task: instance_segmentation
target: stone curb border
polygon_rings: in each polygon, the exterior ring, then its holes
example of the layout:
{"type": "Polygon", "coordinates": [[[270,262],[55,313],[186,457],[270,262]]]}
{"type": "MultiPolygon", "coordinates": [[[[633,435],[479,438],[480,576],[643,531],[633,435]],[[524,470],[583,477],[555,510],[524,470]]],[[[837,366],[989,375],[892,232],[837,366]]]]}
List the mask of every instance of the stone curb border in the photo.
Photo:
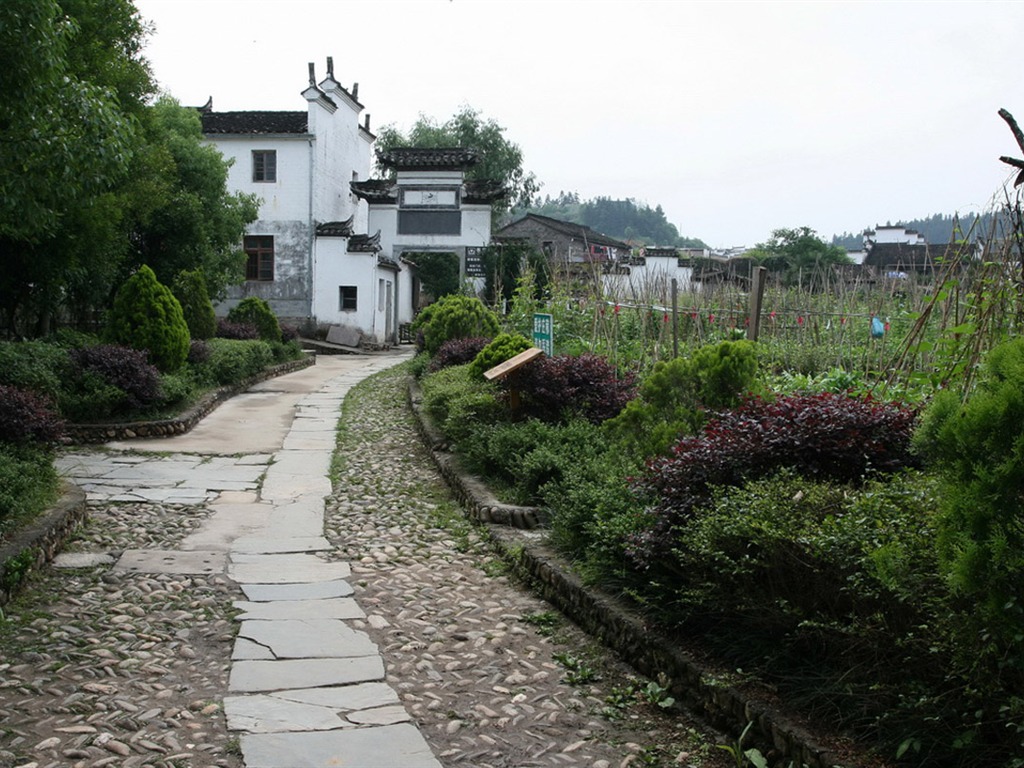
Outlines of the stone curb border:
{"type": "Polygon", "coordinates": [[[305,368],[315,364],[315,355],[308,355],[298,360],[290,361],[273,366],[237,384],[220,388],[206,395],[192,408],[176,418],[150,421],[103,424],[68,424],[66,430],[69,440],[73,444],[97,443],[141,437],[166,437],[185,434],[224,401],[246,390],[257,383],[305,368]]]}
{"type": "Polygon", "coordinates": [[[22,585],[29,573],[51,562],[68,537],[86,519],[86,493],[70,483],[65,483],[61,497],[53,507],[25,528],[17,531],[11,540],[0,546],[0,607],[6,605],[22,585]]]}
{"type": "Polygon", "coordinates": [[[409,380],[409,403],[419,431],[438,468],[471,519],[485,523],[488,536],[518,576],[590,634],[603,642],[643,675],[656,679],[661,675],[668,676],[671,693],[689,710],[700,714],[714,726],[730,734],[740,734],[751,721],[755,724],[748,736],[767,753],[773,764],[781,762],[808,768],[839,768],[844,758],[818,743],[810,734],[772,706],[749,697],[736,688],[719,683],[690,656],[674,647],[672,641],[647,625],[641,616],[623,601],[583,584],[565,559],[543,543],[541,531],[535,531],[546,518],[540,510],[499,504],[480,480],[462,475],[444,440],[423,409],[419,387],[411,376],[409,380]],[[535,525],[517,525],[529,519],[535,525]]]}
{"type": "Polygon", "coordinates": [[[480,479],[462,472],[454,455],[449,452],[446,441],[441,433],[422,412],[422,395],[415,379],[409,378],[408,395],[410,407],[416,415],[416,427],[424,443],[430,450],[433,460],[454,494],[471,519],[483,523],[488,523],[528,530],[545,526],[548,518],[545,510],[538,508],[512,505],[499,502],[480,479]]]}

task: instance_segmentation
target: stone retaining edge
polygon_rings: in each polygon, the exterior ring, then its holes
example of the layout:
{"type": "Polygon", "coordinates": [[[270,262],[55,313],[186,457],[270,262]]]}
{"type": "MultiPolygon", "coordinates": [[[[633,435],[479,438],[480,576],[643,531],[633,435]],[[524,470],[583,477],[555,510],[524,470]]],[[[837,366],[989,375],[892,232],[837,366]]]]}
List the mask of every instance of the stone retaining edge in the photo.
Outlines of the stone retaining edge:
{"type": "Polygon", "coordinates": [[[408,395],[410,407],[417,416],[415,423],[422,440],[429,449],[436,466],[471,519],[483,523],[489,523],[521,529],[532,529],[545,526],[547,522],[546,509],[505,504],[497,500],[483,481],[462,471],[455,456],[448,451],[448,446],[442,434],[421,411],[422,396],[415,379],[409,378],[408,395]]]}
{"type": "Polygon", "coordinates": [[[462,474],[443,437],[423,410],[421,394],[415,380],[409,377],[408,400],[418,430],[441,473],[470,518],[485,524],[489,537],[517,575],[589,633],[614,650],[637,671],[653,679],[666,676],[670,692],[689,710],[704,716],[711,725],[736,736],[750,723],[754,723],[744,747],[758,746],[772,762],[811,768],[843,768],[842,757],[820,743],[776,708],[747,696],[737,688],[719,683],[691,657],[674,646],[670,639],[650,627],[628,603],[582,583],[565,559],[543,543],[543,535],[538,529],[547,519],[540,509],[499,504],[481,480],[462,474]],[[518,525],[529,520],[534,525],[518,525]]]}
{"type": "Polygon", "coordinates": [[[66,540],[86,518],[86,493],[70,483],[65,483],[61,497],[53,507],[26,527],[17,531],[11,540],[0,546],[0,607],[7,604],[24,582],[28,574],[51,562],[66,540]]]}
{"type": "Polygon", "coordinates": [[[146,437],[168,437],[187,433],[207,415],[218,407],[221,403],[260,382],[302,369],[315,364],[315,356],[309,354],[303,358],[275,365],[237,384],[220,388],[203,396],[195,406],[179,416],[171,419],[137,422],[128,422],[105,424],[67,424],[66,431],[71,444],[85,444],[146,437]]]}

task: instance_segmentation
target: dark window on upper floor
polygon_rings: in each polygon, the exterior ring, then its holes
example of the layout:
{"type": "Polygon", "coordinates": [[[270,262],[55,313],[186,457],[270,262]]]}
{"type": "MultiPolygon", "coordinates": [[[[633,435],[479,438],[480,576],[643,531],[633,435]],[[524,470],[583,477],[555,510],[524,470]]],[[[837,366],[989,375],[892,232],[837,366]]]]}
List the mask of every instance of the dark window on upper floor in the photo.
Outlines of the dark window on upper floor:
{"type": "Polygon", "coordinates": [[[276,182],[277,178],[276,169],[276,150],[252,150],[252,180],[255,182],[276,182]]]}
{"type": "Polygon", "coordinates": [[[274,281],[274,237],[265,235],[249,235],[244,237],[243,246],[247,256],[246,273],[246,280],[255,281],[274,281]]]}

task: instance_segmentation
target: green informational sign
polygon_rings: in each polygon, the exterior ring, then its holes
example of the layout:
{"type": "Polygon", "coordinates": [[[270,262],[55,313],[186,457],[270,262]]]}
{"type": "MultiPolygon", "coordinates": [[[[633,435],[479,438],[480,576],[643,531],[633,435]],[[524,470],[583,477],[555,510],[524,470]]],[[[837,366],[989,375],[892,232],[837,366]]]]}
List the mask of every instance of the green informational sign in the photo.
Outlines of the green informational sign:
{"type": "Polygon", "coordinates": [[[543,351],[549,357],[553,356],[553,319],[551,314],[539,313],[535,313],[533,325],[533,342],[535,346],[543,351]]]}

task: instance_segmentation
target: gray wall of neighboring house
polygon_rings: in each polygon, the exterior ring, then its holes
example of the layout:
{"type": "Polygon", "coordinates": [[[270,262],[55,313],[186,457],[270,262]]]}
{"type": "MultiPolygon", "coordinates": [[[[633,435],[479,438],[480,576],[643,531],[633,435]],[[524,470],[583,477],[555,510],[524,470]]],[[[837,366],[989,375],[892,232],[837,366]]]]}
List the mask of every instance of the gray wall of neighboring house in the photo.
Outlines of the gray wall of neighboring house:
{"type": "Polygon", "coordinates": [[[274,239],[274,279],[270,281],[250,280],[229,289],[227,299],[220,305],[221,311],[228,311],[242,299],[253,295],[270,302],[279,319],[290,324],[301,323],[311,316],[312,277],[310,265],[311,232],[309,223],[302,221],[277,221],[259,220],[249,225],[247,235],[272,235],[274,239]]]}

